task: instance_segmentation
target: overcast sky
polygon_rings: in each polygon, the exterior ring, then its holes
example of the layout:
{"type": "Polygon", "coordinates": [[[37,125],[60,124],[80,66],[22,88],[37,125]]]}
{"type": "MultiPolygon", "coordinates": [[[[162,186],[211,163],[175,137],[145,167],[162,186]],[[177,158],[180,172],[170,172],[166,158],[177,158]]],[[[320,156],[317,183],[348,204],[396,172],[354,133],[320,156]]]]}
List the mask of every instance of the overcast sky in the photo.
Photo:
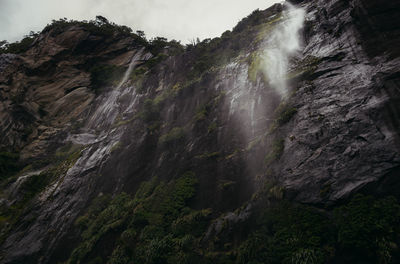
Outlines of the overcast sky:
{"type": "Polygon", "coordinates": [[[20,39],[31,30],[36,31],[42,30],[51,20],[65,17],[69,19],[84,20],[94,19],[96,15],[102,15],[115,23],[131,27],[134,31],[143,29],[148,37],[160,36],[178,40],[187,43],[191,40],[198,37],[202,39],[220,36],[224,31],[229,30],[243,18],[257,8],[264,9],[279,1],[272,0],[147,0],[0,0],[0,40],[6,40],[12,42],[20,39]]]}

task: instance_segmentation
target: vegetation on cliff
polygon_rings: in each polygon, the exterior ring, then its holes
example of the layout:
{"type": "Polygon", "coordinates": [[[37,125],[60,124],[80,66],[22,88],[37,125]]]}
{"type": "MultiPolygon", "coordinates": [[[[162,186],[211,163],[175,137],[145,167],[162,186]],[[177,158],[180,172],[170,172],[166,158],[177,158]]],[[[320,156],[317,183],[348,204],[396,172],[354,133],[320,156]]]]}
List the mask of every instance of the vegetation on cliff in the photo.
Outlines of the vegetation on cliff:
{"type": "MultiPolygon", "coordinates": [[[[67,65],[72,57],[78,61],[70,71],[84,76],[84,82],[75,82],[80,76],[59,83],[68,87],[56,101],[94,93],[86,87],[95,89],[99,100],[111,98],[100,88],[113,85],[121,77],[132,54],[145,54],[111,103],[116,116],[109,126],[98,121],[96,131],[83,127],[86,117],[90,118],[97,104],[91,101],[88,108],[70,122],[60,125],[60,120],[39,120],[29,133],[49,144],[45,158],[38,155],[21,167],[18,153],[0,152],[0,184],[2,188],[0,210],[0,242],[7,240],[11,258],[55,263],[112,263],[119,264],[142,263],[233,263],[237,264],[286,263],[291,264],[322,263],[397,263],[400,259],[400,203],[393,197],[353,194],[363,185],[358,185],[338,198],[342,181],[354,182],[348,175],[362,170],[367,155],[376,153],[375,170],[389,171],[386,166],[397,157],[391,152],[384,153],[375,145],[385,132],[368,130],[374,122],[368,115],[378,115],[378,107],[371,112],[358,112],[367,101],[354,104],[347,100],[351,91],[356,90],[360,93],[373,87],[357,83],[359,77],[340,87],[333,85],[331,79],[340,84],[343,77],[336,70],[344,55],[323,58],[307,56],[294,62],[295,66],[286,78],[300,82],[282,104],[260,69],[266,65],[261,59],[258,45],[281,19],[282,5],[277,5],[268,11],[256,11],[219,38],[198,41],[184,47],[178,42],[159,37],[148,41],[143,32],[114,24],[102,17],[89,21],[58,20],[47,26],[41,34],[58,35],[75,27],[93,37],[97,50],[85,42],[87,38],[79,40],[87,50],[71,49],[60,53],[39,71],[29,69],[28,73],[36,78],[36,73],[46,75],[51,65],[67,65]],[[23,233],[38,227],[45,231],[38,235],[43,243],[22,253],[17,247],[31,242],[23,233]],[[293,195],[314,196],[309,205],[294,202],[293,195]],[[68,145],[58,148],[68,140],[83,142],[84,146],[68,145]],[[288,179],[291,191],[276,182],[288,179]],[[343,175],[338,167],[357,170],[343,175]],[[53,62],[68,53],[67,59],[58,64],[53,62]],[[55,126],[57,130],[50,138],[51,132],[46,126],[55,126]],[[324,68],[323,74],[318,72],[321,63],[324,68]],[[325,77],[313,83],[317,75],[325,77]],[[293,185],[301,185],[304,189],[295,189],[293,185]],[[67,216],[60,215],[59,211],[68,212],[67,216]],[[376,148],[375,152],[362,146],[376,148]],[[34,127],[40,123],[40,131],[34,127]],[[339,94],[346,89],[346,95],[339,94]]],[[[37,35],[32,35],[28,40],[5,47],[1,52],[22,53],[34,45],[37,35]]],[[[48,79],[63,76],[59,73],[39,78],[51,83],[48,79]]],[[[27,84],[27,90],[36,83],[29,78],[27,84]]],[[[16,105],[25,103],[23,98],[12,101],[16,105]]],[[[52,114],[41,105],[43,116],[52,114]]],[[[35,88],[31,94],[46,94],[35,88]]],[[[373,177],[367,173],[361,177],[373,177]]]]}
{"type": "Polygon", "coordinates": [[[196,184],[196,176],[190,172],[168,183],[160,182],[155,178],[148,182],[144,182],[133,198],[124,193],[113,198],[104,195],[95,199],[86,213],[75,222],[82,232],[82,242],[73,252],[67,263],[117,263],[126,264],[136,262],[149,264],[164,263],[277,263],[297,264],[302,263],[364,263],[393,263],[399,256],[398,242],[400,237],[400,205],[394,197],[378,198],[358,194],[351,199],[349,203],[327,210],[317,209],[313,207],[290,202],[273,193],[275,187],[269,188],[269,205],[260,210],[244,223],[231,225],[226,222],[222,223],[221,230],[215,237],[210,239],[208,226],[216,215],[209,209],[196,210],[190,207],[190,198],[194,195],[196,184]]]}

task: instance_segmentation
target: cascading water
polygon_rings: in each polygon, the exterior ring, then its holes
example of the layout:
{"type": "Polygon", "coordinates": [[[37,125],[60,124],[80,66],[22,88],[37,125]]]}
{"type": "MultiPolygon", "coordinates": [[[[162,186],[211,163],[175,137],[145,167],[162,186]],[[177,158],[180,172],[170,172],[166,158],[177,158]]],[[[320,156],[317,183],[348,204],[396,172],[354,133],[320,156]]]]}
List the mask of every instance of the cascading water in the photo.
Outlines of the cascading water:
{"type": "Polygon", "coordinates": [[[305,18],[305,12],[302,8],[298,8],[286,2],[287,9],[282,14],[282,22],[275,27],[271,35],[269,35],[265,42],[265,49],[261,55],[265,64],[263,69],[265,74],[268,79],[269,83],[282,97],[286,97],[288,91],[286,78],[290,57],[300,50],[301,46],[301,40],[299,34],[299,32],[303,26],[305,18]]]}
{"type": "Polygon", "coordinates": [[[84,171],[94,168],[99,165],[110,152],[113,146],[118,143],[123,132],[123,128],[112,126],[118,115],[122,115],[125,113],[131,114],[134,110],[138,95],[134,85],[124,86],[136,65],[142,60],[146,60],[152,56],[148,53],[144,53],[144,48],[135,52],[132,58],[128,68],[118,85],[110,91],[99,98],[99,104],[81,132],[84,133],[70,135],[66,140],[76,144],[86,146],[81,157],[73,167],[68,171],[67,175],[78,175],[84,171]],[[125,104],[121,104],[120,100],[123,96],[127,101],[125,104]],[[97,134],[92,132],[97,130],[97,134]]]}
{"type": "Polygon", "coordinates": [[[104,96],[99,106],[96,110],[87,124],[87,128],[91,129],[95,129],[101,126],[108,125],[112,124],[117,116],[118,112],[118,99],[123,92],[121,89],[124,83],[128,80],[129,76],[136,65],[143,55],[143,49],[141,49],[135,53],[135,54],[132,58],[128,68],[125,73],[123,77],[117,86],[104,96]]]}
{"type": "Polygon", "coordinates": [[[240,120],[241,124],[248,124],[241,127],[246,133],[249,138],[253,138],[258,132],[263,130],[265,125],[273,118],[272,115],[277,100],[285,99],[288,93],[287,80],[287,75],[290,57],[295,55],[301,48],[301,40],[299,32],[303,26],[305,18],[305,11],[288,3],[285,3],[286,7],[280,16],[275,14],[267,19],[274,22],[266,23],[266,33],[265,38],[259,47],[258,51],[254,53],[257,61],[255,69],[252,69],[246,64],[241,63],[240,60],[234,61],[225,67],[220,74],[223,78],[222,83],[226,88],[229,96],[229,116],[240,120]],[[250,80],[249,75],[251,71],[261,71],[272,89],[267,89],[264,82],[260,80],[250,80]]]}

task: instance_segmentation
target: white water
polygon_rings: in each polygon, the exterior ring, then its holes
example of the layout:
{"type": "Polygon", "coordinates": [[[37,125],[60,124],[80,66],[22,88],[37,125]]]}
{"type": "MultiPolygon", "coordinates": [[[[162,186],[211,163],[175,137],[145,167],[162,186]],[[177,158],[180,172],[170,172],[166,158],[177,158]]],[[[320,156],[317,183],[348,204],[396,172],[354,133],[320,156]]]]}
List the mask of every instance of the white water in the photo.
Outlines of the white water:
{"type": "Polygon", "coordinates": [[[301,46],[301,41],[299,33],[300,30],[303,26],[305,18],[305,12],[302,8],[298,8],[288,3],[284,3],[288,7],[282,14],[283,18],[281,23],[275,27],[272,33],[268,37],[265,43],[266,47],[263,52],[262,56],[265,64],[264,67],[264,72],[269,80],[269,84],[279,92],[282,97],[286,97],[288,93],[286,77],[288,68],[289,60],[290,57],[300,50],[301,46]]]}
{"type": "Polygon", "coordinates": [[[128,68],[119,84],[112,90],[106,94],[99,106],[96,110],[87,124],[87,128],[91,129],[95,129],[100,126],[109,125],[113,123],[118,114],[119,110],[118,99],[123,93],[121,88],[127,81],[134,68],[143,55],[143,49],[136,52],[132,58],[128,68]]]}

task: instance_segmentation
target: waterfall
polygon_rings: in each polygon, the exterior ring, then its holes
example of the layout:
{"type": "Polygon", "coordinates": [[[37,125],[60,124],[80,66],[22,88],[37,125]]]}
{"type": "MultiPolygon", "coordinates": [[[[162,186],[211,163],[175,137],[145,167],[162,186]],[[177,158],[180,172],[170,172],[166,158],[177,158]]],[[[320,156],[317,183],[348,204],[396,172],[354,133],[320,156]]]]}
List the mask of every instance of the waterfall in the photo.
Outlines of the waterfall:
{"type": "Polygon", "coordinates": [[[302,8],[298,8],[286,2],[287,9],[283,13],[283,22],[276,26],[265,42],[265,49],[261,55],[264,61],[264,65],[263,70],[268,79],[270,85],[277,90],[277,91],[282,97],[286,97],[288,92],[286,78],[288,67],[290,57],[300,50],[301,46],[301,42],[299,32],[303,26],[305,18],[305,12],[302,8]]]}
{"type": "Polygon", "coordinates": [[[144,49],[143,48],[133,56],[127,70],[126,70],[122,79],[118,85],[116,89],[117,90],[119,90],[122,86],[128,79],[133,70],[137,63],[137,61],[141,55],[144,49]]]}
{"type": "Polygon", "coordinates": [[[113,123],[119,112],[118,98],[120,97],[123,92],[121,88],[127,81],[134,68],[143,55],[144,48],[135,53],[131,60],[128,68],[125,72],[123,77],[117,86],[109,92],[105,94],[101,101],[100,105],[92,116],[87,125],[87,128],[94,129],[100,126],[109,125],[113,123]]]}

